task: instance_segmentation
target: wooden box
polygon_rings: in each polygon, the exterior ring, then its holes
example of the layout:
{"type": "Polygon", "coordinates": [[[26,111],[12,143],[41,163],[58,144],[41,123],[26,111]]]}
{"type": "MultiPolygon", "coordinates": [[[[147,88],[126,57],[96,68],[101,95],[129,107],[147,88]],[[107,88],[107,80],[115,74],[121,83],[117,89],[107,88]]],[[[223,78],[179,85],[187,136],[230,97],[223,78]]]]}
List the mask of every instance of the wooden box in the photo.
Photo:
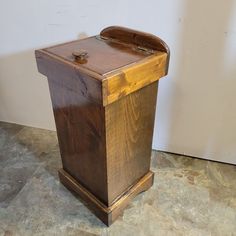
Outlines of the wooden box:
{"type": "Polygon", "coordinates": [[[159,79],[167,74],[169,59],[169,51],[167,45],[156,36],[121,27],[114,26],[103,29],[99,35],[62,44],[36,51],[36,58],[39,72],[47,76],[53,108],[63,168],[59,172],[60,181],[69,189],[77,193],[85,203],[105,224],[110,225],[122,212],[125,207],[137,194],[150,188],[153,182],[153,174],[150,170],[150,160],[158,83],[159,79]]]}

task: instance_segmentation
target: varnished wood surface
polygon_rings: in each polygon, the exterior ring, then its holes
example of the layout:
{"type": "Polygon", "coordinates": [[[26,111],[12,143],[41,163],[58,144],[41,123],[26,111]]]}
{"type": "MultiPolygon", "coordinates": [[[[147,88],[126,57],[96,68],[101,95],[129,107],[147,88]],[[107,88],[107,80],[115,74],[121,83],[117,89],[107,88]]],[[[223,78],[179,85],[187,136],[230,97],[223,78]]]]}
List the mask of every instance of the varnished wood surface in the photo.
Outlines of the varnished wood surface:
{"type": "Polygon", "coordinates": [[[45,49],[48,52],[58,56],[76,64],[79,67],[85,68],[101,75],[102,75],[113,70],[138,61],[148,56],[148,54],[145,54],[143,51],[135,50],[131,47],[127,45],[116,42],[111,42],[107,40],[98,39],[97,37],[92,37],[85,39],[76,41],[66,44],[56,46],[45,49]],[[88,53],[88,57],[86,63],[82,64],[78,63],[74,58],[72,53],[77,50],[83,50],[88,53]]]}
{"type": "Polygon", "coordinates": [[[100,32],[100,35],[107,38],[111,38],[128,44],[133,44],[158,51],[169,53],[169,49],[167,45],[163,40],[156,36],[151,34],[139,31],[124,27],[116,26],[111,26],[104,29],[100,32]]]}
{"type": "Polygon", "coordinates": [[[168,62],[166,53],[158,52],[151,56],[147,57],[138,63],[135,63],[130,65],[106,74],[98,80],[94,73],[87,73],[83,69],[75,67],[47,53],[42,50],[36,50],[36,56],[38,63],[38,69],[42,74],[47,75],[52,74],[51,79],[53,79],[55,83],[60,83],[64,85],[69,89],[73,91],[79,91],[82,95],[99,103],[105,106],[147,85],[158,80],[165,75],[165,67],[168,62]],[[59,81],[54,75],[60,66],[67,69],[61,71],[61,76],[69,76],[74,79],[67,82],[67,83],[59,81]]]}
{"type": "MultiPolygon", "coordinates": [[[[49,57],[46,64],[40,66],[50,68],[48,75],[48,80],[53,107],[62,159],[63,164],[63,168],[88,189],[99,199],[105,204],[109,205],[124,191],[149,170],[152,133],[154,119],[157,84],[155,83],[131,94],[125,98],[104,108],[100,103],[102,87],[99,81],[92,78],[81,72],[74,70],[60,62],[54,60],[49,57]],[[126,158],[130,159],[126,164],[126,158]],[[144,140],[141,138],[148,136],[144,140]],[[134,136],[137,141],[133,140],[134,136]],[[115,165],[119,162],[119,166],[115,165]]],[[[44,57],[38,57],[38,63],[42,63],[46,60],[44,57]]]]}
{"type": "Polygon", "coordinates": [[[59,172],[59,177],[61,182],[70,190],[78,194],[87,206],[102,222],[109,226],[120,216],[125,208],[136,195],[142,192],[148,190],[152,186],[154,177],[154,173],[150,171],[140,179],[133,185],[124,193],[120,196],[114,204],[108,207],[105,205],[85,188],[75,179],[72,176],[62,169],[59,172]]]}
{"type": "MultiPolygon", "coordinates": [[[[50,81],[58,85],[59,85],[65,89],[65,94],[70,94],[70,90],[73,94],[77,94],[77,93],[91,101],[101,104],[103,100],[101,91],[102,87],[101,81],[98,80],[91,75],[80,69],[80,70],[70,64],[69,64],[64,61],[50,55],[50,54],[46,53],[42,50],[38,50],[35,52],[36,56],[37,64],[39,72],[47,76],[50,81]]],[[[69,103],[67,106],[71,105],[69,103]]]]}
{"type": "Polygon", "coordinates": [[[113,73],[107,74],[105,79],[102,84],[103,92],[103,105],[105,106],[140,89],[158,80],[165,75],[165,68],[167,61],[167,53],[159,53],[161,54],[156,54],[139,63],[137,63],[130,67],[126,67],[119,70],[113,73]]]}
{"type": "Polygon", "coordinates": [[[37,59],[39,69],[48,75],[48,80],[56,126],[62,161],[64,169],[94,194],[106,204],[108,200],[107,188],[106,159],[105,126],[105,110],[101,103],[101,82],[79,71],[74,69],[60,61],[44,55],[38,54],[37,59]]]}
{"type": "Polygon", "coordinates": [[[108,188],[108,203],[109,205],[124,191],[143,175],[149,171],[150,165],[151,150],[155,112],[158,81],[131,94],[120,100],[105,107],[106,131],[106,142],[107,162],[108,170],[107,168],[108,188]]]}
{"type": "Polygon", "coordinates": [[[138,46],[141,47],[156,50],[154,51],[165,52],[167,55],[167,61],[165,69],[165,75],[167,75],[169,66],[170,54],[170,50],[168,46],[163,40],[156,36],[148,33],[139,31],[124,27],[116,26],[111,26],[102,30],[100,33],[101,36],[113,39],[129,44],[133,44],[138,46]]]}
{"type": "MultiPolygon", "coordinates": [[[[150,36],[139,33],[141,38],[135,36],[134,39],[129,39],[131,33],[124,28],[122,35],[115,33],[114,29],[110,30],[106,29],[101,35],[106,32],[106,38],[92,37],[36,51],[36,58],[39,72],[47,76],[53,108],[59,143],[63,168],[60,172],[61,183],[77,192],[106,224],[112,223],[118,216],[133,196],[151,186],[153,177],[150,171],[150,162],[158,80],[165,75],[168,62],[168,53],[164,51],[145,51],[134,43],[140,43],[141,39],[150,43],[140,46],[157,45],[160,39],[151,40],[150,36]],[[80,62],[71,55],[75,49],[88,50],[88,57],[83,58],[80,62]]],[[[74,52],[75,56],[80,54],[74,52]]]]}
{"type": "Polygon", "coordinates": [[[132,200],[132,199],[140,193],[144,191],[147,191],[153,184],[154,177],[154,173],[151,171],[150,171],[144,176],[136,183],[126,192],[121,196],[121,198],[116,201],[111,207],[112,211],[109,215],[108,222],[108,226],[112,224],[119,216],[123,214],[123,211],[132,200]]]}
{"type": "Polygon", "coordinates": [[[106,153],[104,113],[104,107],[87,99],[83,96],[66,89],[66,88],[53,82],[49,79],[49,85],[56,125],[62,161],[63,168],[94,194],[104,203],[108,203],[106,164],[106,153]]]}
{"type": "MultiPolygon", "coordinates": [[[[167,73],[167,69],[169,62],[169,49],[162,40],[155,36],[121,27],[109,27],[101,32],[102,36],[107,36],[104,40],[97,37],[92,37],[63,44],[36,51],[36,56],[40,62],[38,66],[41,73],[47,74],[48,68],[43,71],[43,68],[48,67],[47,60],[52,64],[55,60],[67,65],[85,75],[89,75],[90,77],[101,81],[102,93],[102,101],[98,101],[105,106],[161,78],[167,73]],[[76,51],[87,51],[88,56],[82,64],[77,61],[72,54],[76,55],[76,51]],[[152,53],[137,49],[141,46],[149,46],[148,50],[154,50],[152,53]],[[115,37],[116,41],[112,41],[115,37]],[[144,42],[149,43],[144,45],[144,42]]],[[[87,89],[88,93],[91,89],[87,89]]],[[[54,71],[52,68],[51,73],[54,71]]],[[[93,97],[93,92],[91,94],[93,97]]]]}

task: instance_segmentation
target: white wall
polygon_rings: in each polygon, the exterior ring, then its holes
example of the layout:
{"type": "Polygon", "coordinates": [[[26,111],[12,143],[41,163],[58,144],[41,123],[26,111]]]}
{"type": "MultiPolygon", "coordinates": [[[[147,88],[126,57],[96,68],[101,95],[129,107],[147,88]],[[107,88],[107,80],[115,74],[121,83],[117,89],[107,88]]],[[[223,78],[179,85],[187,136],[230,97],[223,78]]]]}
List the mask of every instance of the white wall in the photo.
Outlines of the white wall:
{"type": "Polygon", "coordinates": [[[91,0],[25,0],[17,1],[9,0],[0,2],[0,120],[49,129],[55,129],[47,82],[45,78],[37,72],[34,56],[35,49],[86,36],[98,34],[102,28],[111,25],[121,25],[156,34],[167,42],[171,50],[171,61],[169,75],[160,82],[158,101],[157,120],[154,137],[153,148],[228,162],[236,162],[236,107],[235,102],[236,74],[235,60],[236,24],[236,10],[235,1],[191,0],[153,0],[145,1],[137,0],[133,1],[91,0]]]}
{"type": "MultiPolygon", "coordinates": [[[[160,88],[158,114],[156,131],[154,137],[154,148],[179,153],[236,164],[236,1],[232,0],[219,1],[211,0],[189,0],[184,3],[182,13],[179,13],[179,25],[176,29],[179,33],[177,44],[171,40],[172,60],[168,79],[162,81],[160,88]]],[[[170,39],[168,34],[167,42],[170,39]]]]}

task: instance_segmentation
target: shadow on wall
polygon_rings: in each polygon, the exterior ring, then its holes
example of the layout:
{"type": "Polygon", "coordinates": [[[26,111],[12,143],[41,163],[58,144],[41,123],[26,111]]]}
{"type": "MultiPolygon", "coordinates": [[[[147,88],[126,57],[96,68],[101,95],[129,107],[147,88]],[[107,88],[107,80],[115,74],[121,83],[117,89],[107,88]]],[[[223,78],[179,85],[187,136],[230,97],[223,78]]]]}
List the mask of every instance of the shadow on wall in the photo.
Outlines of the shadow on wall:
{"type": "MultiPolygon", "coordinates": [[[[0,120],[3,121],[11,122],[30,126],[55,130],[55,126],[50,98],[47,80],[44,76],[38,73],[34,54],[35,49],[30,50],[14,54],[0,57],[0,120]]],[[[79,40],[88,36],[86,33],[83,32],[78,35],[79,40]]]]}
{"type": "MultiPolygon", "coordinates": [[[[171,94],[172,98],[172,103],[169,107],[169,123],[167,143],[158,149],[171,152],[218,160],[227,162],[236,163],[235,157],[236,149],[235,143],[236,137],[236,105],[235,101],[236,75],[236,71],[235,60],[231,60],[232,67],[225,65],[226,54],[229,43],[235,44],[235,31],[229,28],[231,24],[236,29],[236,21],[232,22],[232,12],[235,8],[235,2],[231,0],[223,1],[225,2],[211,0],[207,1],[202,0],[198,1],[191,0],[186,2],[184,17],[180,19],[180,23],[184,25],[181,37],[181,47],[182,51],[178,62],[177,71],[173,79],[170,83],[175,83],[175,87],[174,94],[171,94]]],[[[158,140],[162,138],[159,135],[158,140]]]]}
{"type": "Polygon", "coordinates": [[[2,57],[0,60],[0,120],[31,126],[42,127],[42,125],[47,128],[52,129],[54,123],[51,109],[49,93],[46,79],[38,73],[34,56],[34,49],[2,57]]]}

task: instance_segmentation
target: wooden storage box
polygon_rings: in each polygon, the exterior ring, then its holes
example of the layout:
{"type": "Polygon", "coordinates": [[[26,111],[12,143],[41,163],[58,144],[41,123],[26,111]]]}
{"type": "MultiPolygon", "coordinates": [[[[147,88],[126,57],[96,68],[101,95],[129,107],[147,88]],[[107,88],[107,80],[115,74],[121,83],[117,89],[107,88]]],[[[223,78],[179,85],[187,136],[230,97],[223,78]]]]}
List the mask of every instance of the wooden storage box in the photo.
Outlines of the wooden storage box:
{"type": "Polygon", "coordinates": [[[110,225],[119,215],[132,198],[141,192],[150,188],[153,182],[153,174],[150,170],[150,160],[158,83],[159,79],[167,74],[169,51],[165,43],[156,36],[121,27],[108,27],[96,36],[59,45],[36,51],[36,58],[39,72],[47,76],[55,119],[63,169],[59,170],[60,181],[69,189],[74,191],[83,199],[86,204],[105,224],[110,225]]]}

